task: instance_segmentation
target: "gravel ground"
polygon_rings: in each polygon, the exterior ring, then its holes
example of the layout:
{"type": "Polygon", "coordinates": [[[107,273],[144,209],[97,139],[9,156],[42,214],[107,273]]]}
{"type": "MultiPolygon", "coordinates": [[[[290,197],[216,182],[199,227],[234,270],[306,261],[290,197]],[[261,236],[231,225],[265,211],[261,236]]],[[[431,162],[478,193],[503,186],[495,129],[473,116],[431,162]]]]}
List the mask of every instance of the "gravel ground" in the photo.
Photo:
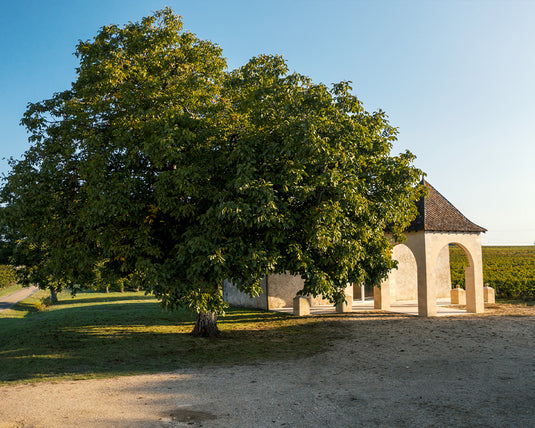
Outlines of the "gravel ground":
{"type": "Polygon", "coordinates": [[[214,368],[192,369],[170,373],[92,380],[0,386],[0,427],[244,427],[531,427],[535,426],[535,308],[518,308],[495,305],[483,316],[464,316],[443,318],[387,317],[376,314],[360,314],[339,324],[347,338],[335,342],[327,351],[300,360],[214,368]]]}

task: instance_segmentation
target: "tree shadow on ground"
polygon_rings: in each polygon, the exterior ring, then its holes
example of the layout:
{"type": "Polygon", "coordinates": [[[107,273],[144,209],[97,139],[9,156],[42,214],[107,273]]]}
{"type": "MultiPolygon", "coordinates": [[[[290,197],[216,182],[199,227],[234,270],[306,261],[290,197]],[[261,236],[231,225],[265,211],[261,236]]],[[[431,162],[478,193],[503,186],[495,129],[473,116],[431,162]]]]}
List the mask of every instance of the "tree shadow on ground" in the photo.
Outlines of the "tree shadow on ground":
{"type": "Polygon", "coordinates": [[[223,335],[218,339],[194,338],[189,334],[193,327],[194,316],[185,311],[174,313],[163,312],[157,302],[118,302],[101,305],[58,308],[29,316],[23,319],[0,319],[0,329],[3,333],[0,342],[0,382],[66,378],[84,378],[169,371],[187,367],[228,364],[245,364],[266,360],[294,358],[311,354],[325,348],[330,341],[336,338],[335,330],[326,323],[311,322],[295,324],[289,315],[265,312],[253,313],[249,310],[231,309],[229,321],[222,317],[219,323],[223,335]]]}
{"type": "Polygon", "coordinates": [[[67,304],[67,305],[74,304],[94,303],[117,302],[124,301],[147,300],[155,300],[155,297],[150,295],[146,295],[140,291],[139,295],[126,295],[122,296],[120,295],[116,295],[108,297],[99,297],[91,298],[81,297],[77,297],[77,295],[70,299],[63,299],[58,302],[58,305],[67,304]]]}

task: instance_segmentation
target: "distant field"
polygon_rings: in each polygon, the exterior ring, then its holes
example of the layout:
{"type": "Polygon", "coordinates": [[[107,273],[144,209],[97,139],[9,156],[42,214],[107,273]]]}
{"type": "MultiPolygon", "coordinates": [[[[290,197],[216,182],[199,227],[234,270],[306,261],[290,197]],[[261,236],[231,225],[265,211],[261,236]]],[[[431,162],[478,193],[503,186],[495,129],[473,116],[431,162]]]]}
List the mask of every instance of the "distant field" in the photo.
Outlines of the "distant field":
{"type": "MultiPolygon", "coordinates": [[[[483,258],[483,270],[484,282],[495,289],[497,297],[503,298],[522,299],[535,299],[535,246],[483,246],[482,250],[483,258]]],[[[454,246],[450,248],[450,260],[452,284],[461,284],[464,288],[464,267],[467,263],[466,257],[459,247],[454,246]]]]}

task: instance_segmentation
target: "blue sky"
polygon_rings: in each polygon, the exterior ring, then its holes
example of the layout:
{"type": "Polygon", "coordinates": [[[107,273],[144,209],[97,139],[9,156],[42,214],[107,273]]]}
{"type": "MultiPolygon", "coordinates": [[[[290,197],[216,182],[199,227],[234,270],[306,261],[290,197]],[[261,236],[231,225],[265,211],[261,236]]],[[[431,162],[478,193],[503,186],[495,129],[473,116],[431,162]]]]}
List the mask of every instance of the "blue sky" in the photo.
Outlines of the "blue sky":
{"type": "Polygon", "coordinates": [[[73,54],[77,41],[91,39],[103,25],[135,21],[167,5],[183,17],[185,28],[220,45],[230,68],[237,68],[253,56],[263,53],[282,54],[292,70],[310,76],[314,81],[329,84],[343,80],[352,80],[354,92],[369,111],[384,109],[400,133],[394,148],[395,153],[408,149],[417,156],[416,165],[427,173],[427,180],[472,221],[488,229],[481,242],[488,245],[529,245],[535,242],[535,9],[535,1],[503,0],[348,1],[274,0],[262,2],[230,0],[146,1],[124,0],[58,1],[3,1],[0,22],[0,174],[8,171],[7,157],[20,158],[28,146],[26,132],[18,125],[27,103],[49,98],[53,93],[67,89],[75,76],[76,59],[73,54]]]}

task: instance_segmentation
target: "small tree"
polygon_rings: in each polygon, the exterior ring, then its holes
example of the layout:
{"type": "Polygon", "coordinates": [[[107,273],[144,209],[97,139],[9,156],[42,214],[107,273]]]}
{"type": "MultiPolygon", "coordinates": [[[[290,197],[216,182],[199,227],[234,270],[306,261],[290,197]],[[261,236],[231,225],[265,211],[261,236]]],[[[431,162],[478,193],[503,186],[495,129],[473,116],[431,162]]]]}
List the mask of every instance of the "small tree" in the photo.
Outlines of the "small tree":
{"type": "Polygon", "coordinates": [[[259,281],[267,274],[288,272],[305,278],[304,294],[322,295],[334,303],[342,300],[347,282],[379,283],[394,265],[390,255],[391,246],[383,233],[388,226],[398,238],[416,213],[413,202],[419,197],[419,171],[412,166],[412,154],[389,155],[396,133],[383,112],[367,113],[344,81],[329,88],[298,74],[290,74],[281,56],[259,56],[236,71],[228,72],[219,47],[182,30],[182,22],[167,8],[134,24],[103,27],[93,41],[79,43],[77,53],[80,60],[77,79],[69,90],[55,95],[52,99],[30,105],[22,122],[28,128],[33,146],[13,168],[1,193],[8,224],[22,235],[20,247],[38,246],[42,252],[31,269],[79,284],[93,281],[97,272],[110,276],[110,281],[131,278],[156,295],[166,308],[188,307],[198,315],[193,334],[210,337],[218,334],[216,319],[223,312],[222,285],[225,278],[233,281],[239,289],[253,296],[261,292],[259,281]]]}

